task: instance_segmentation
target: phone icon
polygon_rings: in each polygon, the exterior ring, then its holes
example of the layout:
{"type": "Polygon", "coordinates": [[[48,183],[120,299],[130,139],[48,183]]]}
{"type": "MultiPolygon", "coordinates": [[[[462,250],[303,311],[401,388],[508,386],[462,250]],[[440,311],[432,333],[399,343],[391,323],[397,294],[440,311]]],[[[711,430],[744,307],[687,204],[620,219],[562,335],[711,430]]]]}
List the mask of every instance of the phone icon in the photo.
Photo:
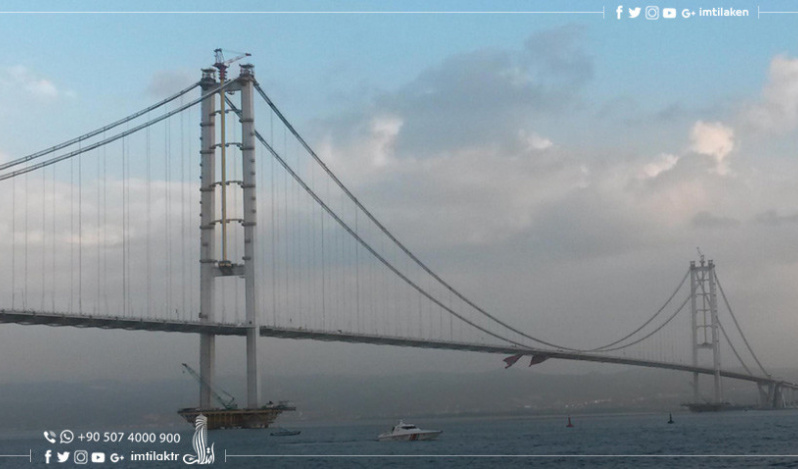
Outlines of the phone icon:
{"type": "Polygon", "coordinates": [[[49,431],[44,431],[43,433],[44,437],[48,442],[52,444],[56,443],[56,436],[55,432],[49,431]]]}

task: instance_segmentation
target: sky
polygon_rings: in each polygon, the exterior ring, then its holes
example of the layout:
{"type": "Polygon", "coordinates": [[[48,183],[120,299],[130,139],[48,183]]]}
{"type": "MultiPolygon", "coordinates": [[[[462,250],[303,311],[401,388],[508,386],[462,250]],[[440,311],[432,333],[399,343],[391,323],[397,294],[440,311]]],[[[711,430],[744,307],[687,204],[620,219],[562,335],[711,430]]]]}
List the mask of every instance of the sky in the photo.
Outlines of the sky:
{"type": "MultiPolygon", "coordinates": [[[[213,61],[213,49],[250,52],[259,83],[333,170],[396,235],[461,290],[495,314],[539,336],[567,344],[601,344],[638,324],[662,303],[700,251],[713,260],[739,320],[760,358],[774,367],[790,366],[795,355],[798,207],[796,146],[798,125],[798,44],[794,34],[798,15],[762,14],[756,2],[714,2],[712,7],[748,9],[749,17],[700,17],[697,2],[651,2],[660,8],[676,8],[675,19],[630,18],[628,9],[649,4],[619,4],[585,1],[557,2],[564,13],[552,14],[552,2],[242,2],[183,2],[70,2],[4,2],[0,7],[0,160],[6,161],[66,140],[136,111],[194,82],[213,61]]],[[[196,336],[3,326],[4,359],[0,379],[30,381],[54,379],[157,379],[179,376],[181,362],[196,360],[196,336]]],[[[393,373],[442,370],[485,371],[502,365],[495,356],[270,340],[264,344],[269,373],[393,373]]],[[[219,357],[225,370],[243,369],[243,341],[224,339],[219,357]]],[[[795,9],[789,2],[769,2],[768,11],[795,9]]],[[[570,371],[572,365],[546,363],[546,372],[570,371]]]]}

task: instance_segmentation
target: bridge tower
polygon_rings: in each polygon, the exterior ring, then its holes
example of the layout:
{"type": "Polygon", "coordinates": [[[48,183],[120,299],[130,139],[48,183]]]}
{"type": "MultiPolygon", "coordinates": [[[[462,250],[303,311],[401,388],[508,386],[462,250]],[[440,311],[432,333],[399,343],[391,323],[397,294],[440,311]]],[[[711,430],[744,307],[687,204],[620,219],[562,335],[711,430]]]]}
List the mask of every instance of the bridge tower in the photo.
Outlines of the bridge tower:
{"type": "MultiPolygon", "coordinates": [[[[254,86],[255,82],[253,65],[241,65],[241,75],[223,91],[210,95],[201,102],[201,199],[200,304],[200,321],[213,324],[215,317],[216,281],[228,276],[245,282],[244,290],[247,334],[246,339],[247,409],[258,409],[260,379],[257,360],[259,331],[257,295],[255,278],[256,208],[255,138],[254,119],[254,86]],[[226,181],[223,168],[221,181],[216,179],[217,151],[221,156],[221,168],[225,167],[225,149],[230,143],[226,142],[224,132],[220,133],[220,143],[216,142],[216,115],[220,114],[223,129],[225,116],[224,95],[238,91],[241,96],[241,129],[242,179],[240,186],[243,193],[243,216],[241,220],[228,219],[225,205],[230,198],[220,197],[221,207],[217,207],[217,188],[221,196],[234,181],[226,181]],[[226,224],[239,221],[243,228],[243,243],[244,247],[243,264],[236,263],[227,258],[227,247],[226,224]],[[217,246],[217,233],[221,233],[221,246],[217,246]],[[216,111],[216,99],[220,99],[220,112],[216,111]]],[[[203,333],[200,339],[200,373],[201,381],[199,409],[210,409],[215,370],[215,334],[203,333]]],[[[223,83],[217,81],[213,69],[203,69],[200,84],[204,95],[223,83]]]]}
{"type": "MultiPolygon", "coordinates": [[[[721,404],[723,400],[722,393],[720,351],[720,334],[718,318],[715,267],[713,260],[705,261],[703,254],[697,266],[694,260],[690,262],[691,300],[692,366],[698,366],[700,351],[711,351],[714,372],[713,381],[713,404],[721,404]]],[[[699,381],[699,373],[693,373],[693,382],[694,402],[700,402],[699,381]]]]}
{"type": "MultiPolygon", "coordinates": [[[[200,321],[204,323],[213,323],[214,317],[216,262],[216,249],[214,221],[216,210],[216,99],[215,95],[210,95],[201,102],[201,170],[200,201],[201,205],[200,222],[200,264],[200,321]]],[[[207,409],[211,407],[211,400],[215,371],[215,335],[210,333],[202,333],[200,337],[200,409],[207,409]]],[[[203,69],[200,84],[204,96],[217,86],[214,68],[203,69]]]]}

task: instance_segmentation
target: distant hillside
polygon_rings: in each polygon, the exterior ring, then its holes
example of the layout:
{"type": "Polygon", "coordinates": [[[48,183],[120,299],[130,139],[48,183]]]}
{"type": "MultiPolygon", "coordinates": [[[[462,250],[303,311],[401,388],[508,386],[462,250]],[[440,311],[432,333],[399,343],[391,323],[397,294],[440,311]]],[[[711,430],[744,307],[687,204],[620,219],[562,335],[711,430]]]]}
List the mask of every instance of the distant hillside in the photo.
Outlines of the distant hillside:
{"type": "MultiPolygon", "coordinates": [[[[383,377],[330,375],[273,377],[262,385],[265,400],[289,399],[298,407],[298,412],[284,414],[283,421],[314,420],[323,421],[424,416],[572,413],[624,411],[679,411],[681,403],[691,399],[690,376],[684,373],[653,370],[632,370],[610,374],[564,375],[544,374],[530,371],[500,370],[476,374],[430,373],[383,377]]],[[[175,413],[177,409],[197,404],[197,385],[189,378],[166,381],[150,382],[99,381],[83,383],[63,383],[59,382],[0,384],[0,430],[18,430],[57,427],[102,429],[145,426],[182,428],[185,424],[175,413]]],[[[756,403],[756,387],[749,383],[724,380],[724,396],[733,403],[756,403]]],[[[225,384],[242,379],[222,379],[225,388],[244,401],[242,388],[225,384]]],[[[780,370],[776,375],[788,378],[798,376],[797,370],[780,370]]]]}

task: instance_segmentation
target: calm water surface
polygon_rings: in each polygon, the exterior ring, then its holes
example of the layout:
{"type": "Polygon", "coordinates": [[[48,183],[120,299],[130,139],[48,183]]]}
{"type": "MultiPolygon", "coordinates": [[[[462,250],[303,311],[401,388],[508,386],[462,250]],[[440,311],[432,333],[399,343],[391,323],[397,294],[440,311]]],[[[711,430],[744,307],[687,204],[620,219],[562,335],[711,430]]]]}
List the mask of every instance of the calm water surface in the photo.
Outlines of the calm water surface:
{"type": "MultiPolygon", "coordinates": [[[[558,467],[647,468],[651,467],[700,468],[753,467],[798,468],[798,410],[733,412],[713,414],[674,414],[675,424],[667,424],[667,414],[572,416],[574,428],[566,428],[565,417],[548,417],[505,419],[411,419],[422,428],[443,430],[441,437],[433,442],[376,442],[376,436],[396,423],[389,421],[327,425],[315,424],[290,425],[303,433],[293,437],[270,437],[268,431],[210,431],[208,439],[214,446],[215,466],[238,468],[417,468],[422,467],[449,468],[558,467]]],[[[191,442],[193,431],[183,431],[179,444],[140,444],[126,443],[50,445],[40,435],[2,435],[0,450],[3,454],[32,454],[32,458],[0,458],[0,467],[12,469],[36,467],[104,467],[135,468],[188,467],[182,462],[130,461],[130,452],[167,451],[182,454],[194,454],[191,442]],[[54,454],[49,465],[44,462],[46,449],[54,451],[83,450],[124,455],[125,461],[76,465],[71,457],[65,464],[58,464],[54,454]]]]}

